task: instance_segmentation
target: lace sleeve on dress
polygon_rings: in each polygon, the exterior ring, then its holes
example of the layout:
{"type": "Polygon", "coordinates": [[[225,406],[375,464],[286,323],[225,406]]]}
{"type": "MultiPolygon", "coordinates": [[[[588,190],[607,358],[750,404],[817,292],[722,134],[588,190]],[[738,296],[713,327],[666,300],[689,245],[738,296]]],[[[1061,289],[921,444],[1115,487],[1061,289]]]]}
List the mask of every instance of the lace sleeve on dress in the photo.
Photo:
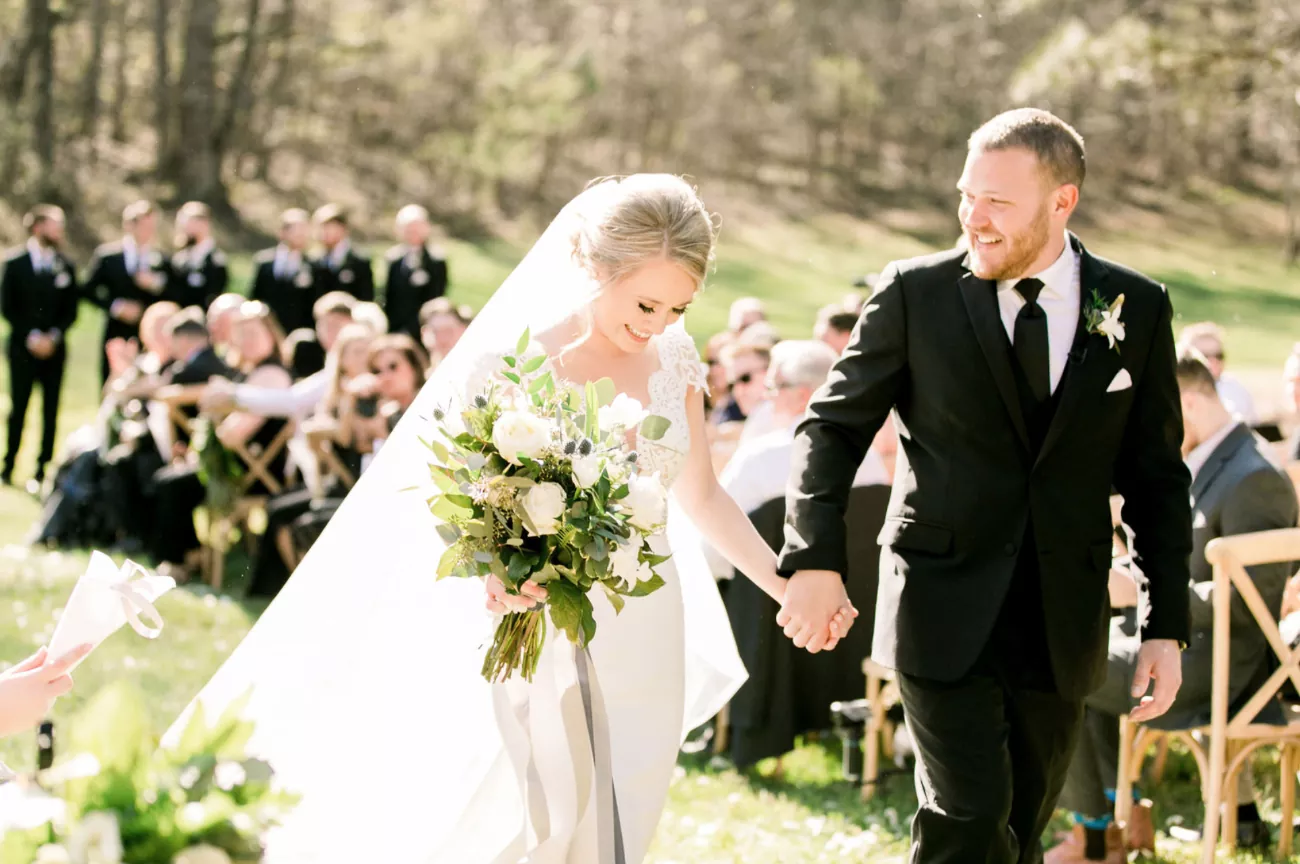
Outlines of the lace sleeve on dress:
{"type": "Polygon", "coordinates": [[[681,326],[675,326],[665,330],[662,338],[661,361],[664,368],[672,371],[673,376],[683,381],[688,385],[705,393],[709,393],[707,366],[703,363],[693,340],[681,326]]]}

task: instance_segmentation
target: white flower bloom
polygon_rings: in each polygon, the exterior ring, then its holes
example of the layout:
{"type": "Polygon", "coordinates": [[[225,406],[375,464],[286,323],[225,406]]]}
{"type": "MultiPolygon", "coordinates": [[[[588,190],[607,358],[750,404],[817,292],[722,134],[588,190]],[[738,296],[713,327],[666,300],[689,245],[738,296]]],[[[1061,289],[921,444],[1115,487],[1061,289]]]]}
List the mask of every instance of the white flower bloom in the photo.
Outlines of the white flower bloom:
{"type": "Polygon", "coordinates": [[[667,503],[667,492],[657,473],[649,476],[637,474],[628,479],[629,493],[622,501],[623,506],[629,511],[631,524],[643,531],[650,533],[659,530],[666,521],[667,503]]]}
{"type": "Polygon", "coordinates": [[[96,864],[121,864],[124,854],[118,818],[113,812],[97,811],[85,815],[72,833],[68,843],[68,851],[73,861],[80,862],[96,862],[96,864]]]}
{"type": "Polygon", "coordinates": [[[202,824],[207,818],[207,811],[203,804],[198,802],[192,802],[185,805],[181,810],[179,816],[182,823],[191,828],[195,828],[202,824]]]}
{"type": "Polygon", "coordinates": [[[227,761],[218,764],[215,769],[214,778],[218,787],[224,791],[229,791],[244,784],[246,780],[246,772],[241,764],[227,761]]]}
{"type": "Polygon", "coordinates": [[[634,531],[632,537],[628,540],[621,543],[609,552],[609,558],[611,570],[616,577],[624,581],[630,586],[652,578],[653,572],[649,565],[639,560],[639,554],[642,543],[642,536],[634,531]]]}
{"type": "Polygon", "coordinates": [[[1123,294],[1117,299],[1112,309],[1105,311],[1101,313],[1102,319],[1097,328],[1098,332],[1105,336],[1108,341],[1108,347],[1114,348],[1117,342],[1122,342],[1125,337],[1125,327],[1120,319],[1123,302],[1123,294]]]}
{"type": "Polygon", "coordinates": [[[598,423],[602,430],[607,430],[616,428],[629,429],[636,428],[648,414],[639,401],[624,394],[620,394],[608,405],[602,406],[598,412],[598,423]]]}
{"type": "Polygon", "coordinates": [[[502,457],[512,464],[521,465],[520,455],[534,460],[540,458],[551,443],[551,427],[546,419],[524,411],[508,411],[501,414],[496,421],[493,428],[492,440],[502,457]]]}
{"type": "Polygon", "coordinates": [[[522,497],[520,503],[525,513],[534,526],[536,535],[552,534],[558,532],[560,518],[567,508],[567,499],[563,488],[557,484],[549,482],[533,485],[522,497]]]}
{"type": "Polygon", "coordinates": [[[71,864],[72,860],[71,856],[67,849],[61,845],[53,844],[47,844],[42,846],[38,849],[34,864],[71,864]]]}
{"type": "Polygon", "coordinates": [[[208,845],[197,845],[188,848],[177,855],[172,864],[232,864],[231,860],[227,853],[219,848],[208,845]]]}
{"type": "Polygon", "coordinates": [[[583,488],[590,488],[598,482],[602,473],[602,468],[599,457],[592,455],[584,457],[575,455],[571,460],[575,479],[578,485],[583,488]]]}
{"type": "Polygon", "coordinates": [[[23,831],[37,828],[52,822],[60,822],[65,818],[67,807],[63,800],[50,795],[40,788],[16,782],[0,784],[0,837],[7,830],[23,831]]]}

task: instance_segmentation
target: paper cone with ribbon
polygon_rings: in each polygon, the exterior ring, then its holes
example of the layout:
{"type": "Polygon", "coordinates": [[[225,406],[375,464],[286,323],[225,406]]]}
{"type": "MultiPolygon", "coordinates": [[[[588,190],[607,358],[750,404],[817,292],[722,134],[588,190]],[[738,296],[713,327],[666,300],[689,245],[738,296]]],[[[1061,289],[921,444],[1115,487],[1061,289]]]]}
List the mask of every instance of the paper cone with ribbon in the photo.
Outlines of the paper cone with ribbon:
{"type": "Polygon", "coordinates": [[[87,569],[75,585],[56,628],[48,649],[49,657],[58,658],[81,645],[88,644],[96,647],[125,623],[142,636],[153,640],[161,633],[163,622],[154,605],[156,600],[177,585],[173,579],[153,574],[129,559],[120,567],[107,555],[96,550],[92,555],[87,569]]]}

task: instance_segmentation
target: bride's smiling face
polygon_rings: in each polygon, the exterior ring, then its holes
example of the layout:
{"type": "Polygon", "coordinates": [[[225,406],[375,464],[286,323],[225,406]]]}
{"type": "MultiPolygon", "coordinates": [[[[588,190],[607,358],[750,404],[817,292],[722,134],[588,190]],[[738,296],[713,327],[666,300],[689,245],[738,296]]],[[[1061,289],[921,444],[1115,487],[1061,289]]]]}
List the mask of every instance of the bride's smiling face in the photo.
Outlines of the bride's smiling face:
{"type": "Polygon", "coordinates": [[[602,290],[592,304],[593,329],[619,349],[629,353],[642,352],[652,339],[678,320],[690,305],[698,289],[696,281],[680,265],[661,258],[644,264],[602,290]]]}

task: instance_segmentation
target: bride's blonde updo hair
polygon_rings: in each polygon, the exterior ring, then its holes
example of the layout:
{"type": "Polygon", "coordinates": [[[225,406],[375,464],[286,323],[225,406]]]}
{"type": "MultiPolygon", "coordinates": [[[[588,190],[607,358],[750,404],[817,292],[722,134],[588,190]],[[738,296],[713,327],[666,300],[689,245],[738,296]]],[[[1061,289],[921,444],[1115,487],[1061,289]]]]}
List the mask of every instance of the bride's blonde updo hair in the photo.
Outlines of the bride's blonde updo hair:
{"type": "Polygon", "coordinates": [[[586,192],[572,240],[574,260],[603,286],[615,283],[647,262],[665,259],[678,265],[699,284],[703,283],[713,261],[717,227],[694,187],[681,177],[668,174],[637,174],[621,178],[607,178],[593,181],[586,192]]]}

